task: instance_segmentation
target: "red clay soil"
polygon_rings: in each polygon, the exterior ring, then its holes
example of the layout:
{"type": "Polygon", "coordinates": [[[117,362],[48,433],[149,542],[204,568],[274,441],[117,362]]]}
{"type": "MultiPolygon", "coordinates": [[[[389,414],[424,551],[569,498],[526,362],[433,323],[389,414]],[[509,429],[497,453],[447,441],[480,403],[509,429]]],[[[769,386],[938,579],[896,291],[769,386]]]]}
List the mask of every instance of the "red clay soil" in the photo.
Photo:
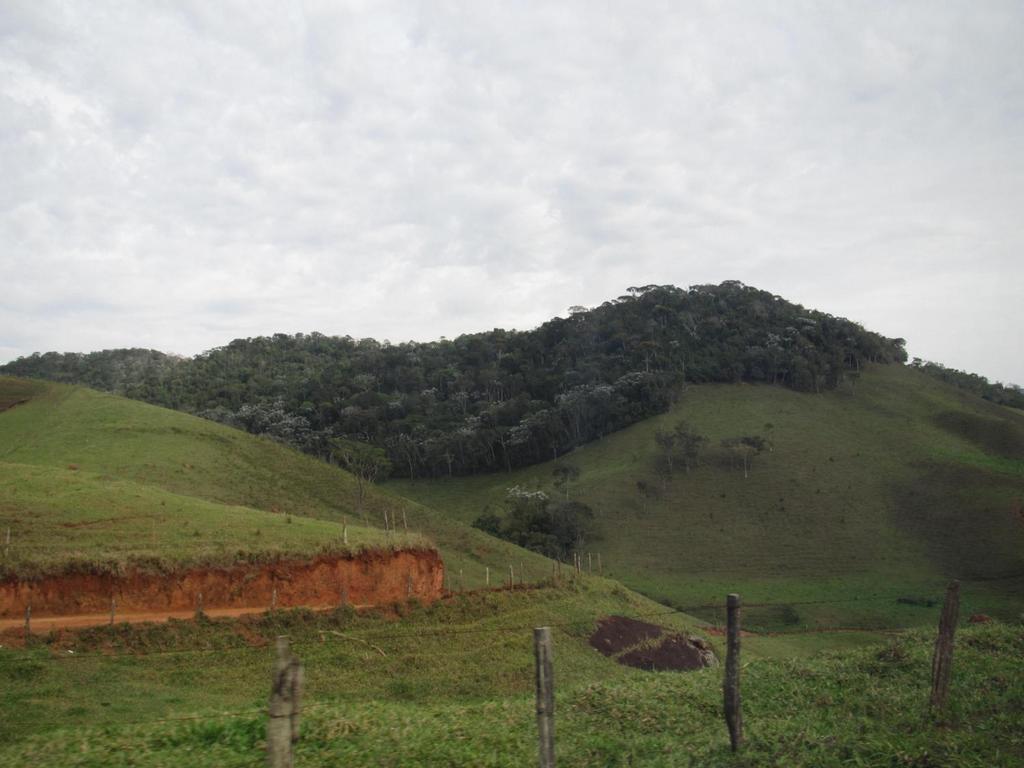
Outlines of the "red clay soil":
{"type": "Polygon", "coordinates": [[[187,570],[174,574],[131,573],[124,575],[74,573],[31,581],[0,581],[0,619],[4,625],[23,620],[27,606],[31,605],[33,624],[48,617],[82,618],[90,615],[109,614],[112,597],[115,601],[119,621],[134,613],[163,619],[177,614],[192,615],[202,594],[202,608],[211,615],[227,615],[263,611],[271,606],[275,588],[277,608],[303,606],[322,607],[346,603],[356,605],[379,605],[415,598],[428,603],[443,595],[444,565],[436,550],[368,551],[352,556],[321,556],[309,561],[289,561],[263,565],[187,570]]]}
{"type": "Polygon", "coordinates": [[[591,646],[606,656],[612,656],[645,641],[660,637],[663,633],[663,628],[653,624],[621,616],[610,616],[599,620],[597,630],[591,635],[589,642],[591,646]]]}
{"type": "Polygon", "coordinates": [[[663,639],[657,647],[636,649],[620,656],[617,660],[620,664],[651,671],[682,671],[700,669],[709,665],[710,647],[698,638],[688,638],[678,634],[673,634],[663,639]]]}

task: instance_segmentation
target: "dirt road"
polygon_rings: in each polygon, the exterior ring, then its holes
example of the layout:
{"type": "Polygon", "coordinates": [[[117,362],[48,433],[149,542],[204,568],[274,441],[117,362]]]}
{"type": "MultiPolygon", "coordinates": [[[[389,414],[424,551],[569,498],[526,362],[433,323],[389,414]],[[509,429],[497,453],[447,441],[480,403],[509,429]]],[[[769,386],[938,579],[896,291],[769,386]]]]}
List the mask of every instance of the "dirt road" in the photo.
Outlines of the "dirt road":
{"type": "MultiPolygon", "coordinates": [[[[53,630],[82,628],[110,624],[110,613],[31,617],[31,634],[36,635],[45,634],[53,630]]],[[[172,619],[190,619],[195,617],[194,611],[181,610],[174,611],[116,613],[114,623],[126,623],[162,622],[172,619]]],[[[258,607],[234,607],[232,608],[211,608],[204,611],[204,615],[211,618],[230,617],[263,613],[267,609],[258,607]]],[[[25,622],[21,619],[0,619],[0,634],[13,630],[23,630],[25,622]]],[[[313,610],[331,610],[337,605],[322,605],[320,606],[305,606],[313,610]]],[[[352,606],[358,608],[363,606],[352,606]]]]}

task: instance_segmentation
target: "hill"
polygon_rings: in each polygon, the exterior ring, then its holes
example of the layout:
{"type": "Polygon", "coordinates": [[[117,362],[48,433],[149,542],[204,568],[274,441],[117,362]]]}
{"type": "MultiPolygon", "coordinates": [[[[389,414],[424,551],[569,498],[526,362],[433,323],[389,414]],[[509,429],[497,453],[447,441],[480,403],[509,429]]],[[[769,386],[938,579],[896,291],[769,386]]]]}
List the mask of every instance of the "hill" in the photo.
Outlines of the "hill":
{"type": "Polygon", "coordinates": [[[790,606],[748,610],[748,620],[770,629],[827,626],[894,626],[918,623],[946,580],[955,577],[975,583],[973,608],[1015,617],[1024,607],[1024,415],[985,401],[908,367],[868,366],[857,384],[813,396],[763,384],[689,386],[669,412],[580,448],[562,459],[509,473],[429,481],[392,481],[388,487],[470,523],[485,513],[505,515],[507,489],[516,486],[583,501],[595,511],[595,534],[583,548],[601,553],[607,574],[664,603],[686,607],[718,602],[720,594],[738,590],[750,601],[790,601],[790,606]],[[675,472],[667,476],[657,433],[669,433],[681,420],[708,440],[689,473],[677,455],[675,472]],[[764,437],[766,448],[753,457],[746,478],[741,459],[721,441],[742,436],[764,437]],[[559,468],[575,468],[580,474],[567,485],[556,485],[559,468]]]}
{"type": "Polygon", "coordinates": [[[358,483],[350,474],[278,443],[189,415],[78,387],[0,377],[0,400],[21,402],[0,415],[0,532],[10,528],[12,541],[5,569],[25,576],[81,564],[106,571],[131,562],[166,567],[342,549],[340,523],[348,522],[351,547],[402,544],[407,525],[412,542],[419,533],[435,541],[455,579],[462,570],[466,586],[484,583],[487,566],[497,575],[523,563],[537,577],[550,572],[547,560],[454,522],[414,502],[370,488],[360,510],[358,483]],[[383,532],[384,513],[400,533],[383,532]]]}
{"type": "MultiPolygon", "coordinates": [[[[878,646],[872,633],[806,634],[794,624],[785,635],[744,637],[748,748],[738,759],[729,754],[720,715],[720,677],[716,668],[689,673],[648,673],[597,653],[589,641],[599,618],[616,614],[653,622],[675,632],[704,634],[703,622],[659,605],[608,579],[583,574],[560,584],[452,595],[427,607],[414,602],[367,612],[274,611],[243,620],[176,621],[156,626],[118,625],[39,638],[33,648],[0,648],[0,722],[4,723],[3,765],[252,765],[262,760],[271,640],[287,633],[307,667],[306,704],[298,755],[302,765],[521,765],[534,755],[530,628],[547,623],[555,629],[559,753],[564,761],[580,765],[770,765],[891,764],[892,760],[1006,766],[1019,763],[1022,704],[1019,626],[996,623],[961,630],[950,715],[937,720],[926,708],[931,632],[912,633],[878,646]],[[791,657],[821,646],[823,638],[832,645],[868,647],[797,660],[791,657]]],[[[68,561],[80,547],[90,560],[119,562],[154,552],[174,562],[263,551],[249,526],[274,518],[273,542],[299,551],[319,545],[320,530],[336,541],[339,519],[360,519],[356,479],[339,469],[277,443],[190,416],[77,387],[0,379],[0,397],[20,403],[0,413],[0,522],[39,550],[16,565],[19,570],[68,561]],[[105,535],[79,534],[95,526],[61,527],[57,552],[44,549],[57,535],[48,521],[102,523],[105,535]],[[183,519],[201,535],[169,536],[183,519]]],[[[668,480],[665,496],[622,515],[620,550],[604,550],[613,571],[624,572],[618,558],[656,546],[657,535],[627,540],[629,516],[669,519],[668,493],[682,497],[686,479],[725,471],[729,495],[781,471],[769,463],[801,443],[789,429],[831,423],[834,437],[875,413],[858,435],[881,429],[908,397],[933,421],[895,449],[927,443],[935,459],[1015,478],[1017,426],[917,372],[884,366],[867,372],[856,392],[809,397],[772,387],[693,386],[677,406],[715,437],[772,411],[775,451],[756,457],[749,475],[708,463],[668,480]],[[923,380],[938,389],[920,392],[923,380]]],[[[476,502],[501,492],[509,474],[372,489],[363,503],[367,522],[401,519],[438,542],[452,572],[464,569],[467,585],[483,585],[483,568],[523,562],[535,580],[550,573],[550,561],[465,526],[476,502]],[[395,494],[399,491],[433,498],[441,512],[395,494]]],[[[780,603],[773,611],[806,611],[795,599],[799,588],[810,601],[848,595],[846,579],[864,589],[870,573],[855,570],[848,537],[835,546],[833,582],[819,580],[823,556],[794,573],[770,569],[774,537],[747,532],[740,541],[770,577],[762,584],[752,567],[730,573],[709,554],[699,565],[711,569],[693,595],[741,587],[748,621],[769,620],[754,598],[780,603]]],[[[599,511],[605,537],[618,480],[639,477],[656,423],[643,423],[575,452],[582,472],[568,494],[609,494],[599,511]]],[[[909,610],[916,621],[935,622],[936,608],[888,601],[878,609],[891,624],[909,610]]],[[[1014,602],[972,582],[965,586],[965,614],[984,601],[1006,609],[1014,602]]],[[[930,588],[941,570],[922,547],[907,576],[930,588]]],[[[550,465],[511,475],[527,485],[529,471],[550,484],[550,465]]],[[[816,475],[812,446],[799,455],[807,473],[816,475]]],[[[873,472],[895,455],[889,446],[868,466],[873,472]]],[[[665,580],[671,584],[697,578],[695,567],[665,580]]],[[[997,552],[986,574],[1013,562],[997,552]]],[[[394,541],[380,529],[357,533],[394,541]]],[[[829,465],[855,456],[850,446],[829,465]]],[[[916,422],[903,417],[903,431],[914,432],[916,422]]]]}
{"type": "Polygon", "coordinates": [[[594,308],[572,307],[567,318],[555,318],[530,331],[493,330],[435,342],[398,344],[315,333],[242,339],[185,360],[142,349],[114,350],[89,354],[38,354],[4,365],[0,372],[83,384],[197,414],[288,442],[316,456],[330,458],[335,438],[369,441],[387,453],[393,474],[413,478],[469,474],[525,466],[553,457],[669,408],[681,383],[766,382],[813,393],[837,387],[868,362],[904,362],[903,339],[887,339],[848,320],[806,308],[735,281],[685,288],[645,285],[594,308]]]}

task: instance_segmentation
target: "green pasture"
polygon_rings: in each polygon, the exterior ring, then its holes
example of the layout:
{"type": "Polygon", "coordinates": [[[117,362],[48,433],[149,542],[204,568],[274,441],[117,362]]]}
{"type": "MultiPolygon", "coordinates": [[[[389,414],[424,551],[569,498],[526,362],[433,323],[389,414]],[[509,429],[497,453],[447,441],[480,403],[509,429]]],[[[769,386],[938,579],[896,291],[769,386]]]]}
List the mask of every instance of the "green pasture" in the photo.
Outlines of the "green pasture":
{"type": "Polygon", "coordinates": [[[670,413],[638,424],[587,445],[557,461],[509,473],[432,481],[393,481],[387,487],[467,523],[486,511],[501,511],[506,488],[515,485],[558,493],[552,472],[558,464],[570,463],[582,471],[568,493],[594,508],[597,535],[585,548],[600,555],[606,574],[664,603],[685,607],[720,601],[722,594],[735,591],[751,602],[793,600],[791,610],[750,611],[750,619],[769,629],[848,625],[891,627],[918,624],[922,617],[916,603],[940,597],[948,579],[959,578],[972,586],[973,610],[1015,618],[1024,606],[1024,415],[985,402],[908,368],[873,365],[852,388],[812,395],[772,386],[706,385],[688,387],[670,413]],[[710,440],[698,467],[688,473],[679,469],[667,483],[655,472],[655,431],[669,428],[684,419],[710,440]],[[723,438],[755,434],[767,436],[773,448],[755,457],[748,478],[719,445],[723,438]],[[818,600],[845,600],[842,604],[796,605],[818,600]],[[876,597],[905,597],[909,602],[863,600],[876,597]],[[652,492],[645,498],[636,483],[643,480],[652,492]]]}
{"type": "Polygon", "coordinates": [[[405,606],[401,616],[385,612],[314,614],[303,611],[281,612],[246,621],[175,622],[157,626],[116,626],[48,640],[28,650],[0,649],[1,764],[15,766],[261,766],[273,636],[287,633],[306,668],[306,697],[296,766],[524,766],[536,759],[531,627],[546,623],[554,626],[557,748],[561,764],[577,766],[1017,766],[1024,757],[1024,640],[1019,623],[964,626],[958,632],[950,706],[942,715],[927,710],[933,632],[916,630],[843,651],[789,659],[769,658],[759,651],[760,638],[744,638],[743,685],[746,745],[738,756],[731,756],[721,714],[721,667],[688,673],[651,673],[624,667],[596,653],[586,642],[597,617],[609,614],[641,616],[674,629],[694,630],[694,621],[679,615],[655,615],[664,609],[605,580],[588,579],[562,588],[458,595],[431,607],[405,606]]]}
{"type": "Polygon", "coordinates": [[[169,571],[183,565],[227,565],[236,561],[249,562],[256,556],[264,558],[300,557],[320,553],[425,545],[426,540],[414,534],[389,534],[374,527],[348,526],[346,546],[344,528],[336,522],[212,502],[131,481],[75,470],[0,462],[0,533],[11,532],[11,543],[6,559],[0,560],[2,572],[21,575],[77,570],[121,572],[130,567],[169,571]]]}
{"type": "Polygon", "coordinates": [[[148,559],[155,553],[159,559],[185,564],[340,547],[341,523],[349,524],[350,544],[357,547],[428,539],[438,546],[456,585],[484,586],[488,567],[495,581],[513,564],[518,582],[521,569],[534,580],[550,573],[549,561],[460,524],[435,511],[390,493],[371,489],[360,512],[356,480],[346,472],[280,444],[188,415],[83,388],[0,377],[0,399],[30,400],[0,413],[0,537],[10,526],[13,540],[5,570],[29,576],[85,560],[103,568],[109,563],[148,559]],[[385,513],[402,536],[384,535],[385,513]]]}

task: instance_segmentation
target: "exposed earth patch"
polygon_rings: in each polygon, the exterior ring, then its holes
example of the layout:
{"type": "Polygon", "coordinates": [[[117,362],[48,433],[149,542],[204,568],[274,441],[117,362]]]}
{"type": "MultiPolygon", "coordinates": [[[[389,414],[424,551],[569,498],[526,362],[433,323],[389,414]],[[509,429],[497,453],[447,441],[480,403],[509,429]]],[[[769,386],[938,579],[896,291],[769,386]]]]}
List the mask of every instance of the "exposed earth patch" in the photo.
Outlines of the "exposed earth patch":
{"type": "Polygon", "coordinates": [[[669,632],[657,625],[621,616],[609,616],[599,620],[597,628],[588,641],[591,646],[606,656],[616,658],[617,663],[650,671],[679,671],[699,669],[717,664],[717,660],[709,644],[702,639],[675,632],[669,632]]]}

